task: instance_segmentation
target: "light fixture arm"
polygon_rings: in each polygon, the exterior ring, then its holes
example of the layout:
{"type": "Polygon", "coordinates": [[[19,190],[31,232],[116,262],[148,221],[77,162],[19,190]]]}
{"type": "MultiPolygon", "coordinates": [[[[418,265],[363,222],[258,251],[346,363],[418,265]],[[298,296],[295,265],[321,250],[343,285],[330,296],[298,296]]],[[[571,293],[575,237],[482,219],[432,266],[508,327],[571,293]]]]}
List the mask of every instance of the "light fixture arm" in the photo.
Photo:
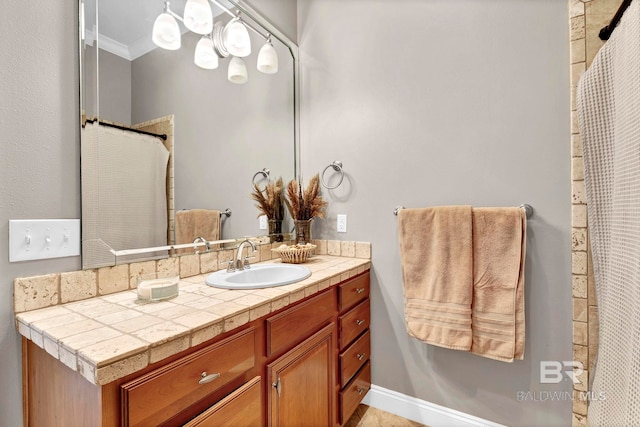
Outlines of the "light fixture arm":
{"type": "Polygon", "coordinates": [[[184,19],[179,15],[174,12],[170,9],[170,3],[169,1],[165,1],[165,5],[164,12],[169,14],[170,15],[181,22],[184,22],[184,19]]]}
{"type": "MultiPolygon", "coordinates": [[[[236,15],[233,12],[223,5],[217,0],[208,0],[229,15],[234,18],[240,19],[240,15],[241,11],[239,9],[236,15]]],[[[270,33],[266,36],[264,35],[252,25],[243,20],[242,22],[246,27],[250,29],[257,34],[266,41],[267,41],[270,36],[270,33]]]]}

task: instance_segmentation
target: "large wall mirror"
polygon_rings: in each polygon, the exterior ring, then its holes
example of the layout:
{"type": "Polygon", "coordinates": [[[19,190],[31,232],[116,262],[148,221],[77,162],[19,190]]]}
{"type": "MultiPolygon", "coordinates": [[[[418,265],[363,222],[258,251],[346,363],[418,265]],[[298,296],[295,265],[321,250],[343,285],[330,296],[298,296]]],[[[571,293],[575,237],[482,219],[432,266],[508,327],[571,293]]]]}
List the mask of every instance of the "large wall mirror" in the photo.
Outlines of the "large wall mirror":
{"type": "Polygon", "coordinates": [[[81,129],[83,268],[91,268],[174,255],[174,250],[143,251],[138,255],[114,256],[127,250],[167,246],[176,243],[176,217],[187,211],[212,212],[229,210],[231,215],[220,215],[218,240],[231,240],[267,234],[259,225],[258,211],[250,197],[253,181],[261,187],[280,176],[286,181],[295,178],[298,152],[297,97],[297,46],[247,2],[232,0],[203,0],[195,3],[210,6],[215,24],[210,39],[216,42],[216,52],[224,56],[224,38],[228,22],[238,17],[246,24],[251,41],[251,54],[243,59],[249,80],[242,84],[232,83],[228,75],[232,56],[220,57],[216,69],[204,69],[194,63],[194,51],[203,36],[187,29],[184,23],[186,0],[151,0],[80,0],[81,129]],[[176,16],[182,45],[175,50],[162,49],[152,41],[154,23],[162,12],[176,16]],[[257,70],[257,57],[267,37],[277,53],[278,71],[272,75],[257,70]]]}

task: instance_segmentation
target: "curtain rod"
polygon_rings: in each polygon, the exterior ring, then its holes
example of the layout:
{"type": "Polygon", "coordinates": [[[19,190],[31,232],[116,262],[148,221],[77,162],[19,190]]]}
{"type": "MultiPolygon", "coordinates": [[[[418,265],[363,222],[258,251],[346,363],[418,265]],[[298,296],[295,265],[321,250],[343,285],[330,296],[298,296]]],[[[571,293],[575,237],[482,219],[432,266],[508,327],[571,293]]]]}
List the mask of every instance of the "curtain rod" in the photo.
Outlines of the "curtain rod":
{"type": "Polygon", "coordinates": [[[633,0],[623,0],[622,3],[609,24],[601,29],[599,33],[599,38],[604,41],[608,40],[619,22],[624,13],[629,6],[633,0]]]}
{"type": "Polygon", "coordinates": [[[132,128],[124,126],[117,125],[95,119],[91,120],[92,119],[87,119],[84,123],[94,123],[97,121],[101,125],[118,129],[123,130],[131,131],[137,133],[143,134],[160,138],[166,141],[167,139],[167,134],[157,134],[150,132],[142,130],[132,128]]]}

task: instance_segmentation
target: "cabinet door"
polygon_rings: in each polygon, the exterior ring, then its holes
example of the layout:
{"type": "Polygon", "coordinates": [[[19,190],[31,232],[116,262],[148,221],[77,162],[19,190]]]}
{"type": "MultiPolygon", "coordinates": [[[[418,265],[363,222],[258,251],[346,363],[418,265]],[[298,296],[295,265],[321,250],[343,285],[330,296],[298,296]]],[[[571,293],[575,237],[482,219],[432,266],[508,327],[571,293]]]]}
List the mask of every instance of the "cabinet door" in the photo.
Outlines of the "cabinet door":
{"type": "Polygon", "coordinates": [[[261,407],[262,397],[262,385],[260,377],[256,377],[250,381],[187,424],[183,427],[240,427],[245,426],[260,427],[264,425],[261,407]]]}
{"type": "Polygon", "coordinates": [[[334,364],[335,322],[327,326],[293,349],[267,366],[267,377],[270,381],[271,387],[267,402],[268,412],[268,426],[274,426],[285,427],[320,426],[324,427],[332,425],[334,405],[334,364]]]}

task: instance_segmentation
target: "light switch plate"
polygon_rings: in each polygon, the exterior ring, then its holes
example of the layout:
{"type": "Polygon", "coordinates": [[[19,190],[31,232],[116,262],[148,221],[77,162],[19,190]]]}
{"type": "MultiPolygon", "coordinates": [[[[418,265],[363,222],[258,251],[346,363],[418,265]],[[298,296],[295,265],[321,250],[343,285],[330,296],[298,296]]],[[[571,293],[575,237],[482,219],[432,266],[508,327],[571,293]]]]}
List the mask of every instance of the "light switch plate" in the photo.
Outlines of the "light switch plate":
{"type": "Polygon", "coordinates": [[[266,215],[263,215],[259,217],[259,229],[261,230],[265,230],[268,228],[267,225],[267,221],[268,219],[266,215]]]}
{"type": "Polygon", "coordinates": [[[36,219],[34,220],[9,220],[9,261],[12,262],[63,257],[80,256],[80,219],[36,219]]]}

